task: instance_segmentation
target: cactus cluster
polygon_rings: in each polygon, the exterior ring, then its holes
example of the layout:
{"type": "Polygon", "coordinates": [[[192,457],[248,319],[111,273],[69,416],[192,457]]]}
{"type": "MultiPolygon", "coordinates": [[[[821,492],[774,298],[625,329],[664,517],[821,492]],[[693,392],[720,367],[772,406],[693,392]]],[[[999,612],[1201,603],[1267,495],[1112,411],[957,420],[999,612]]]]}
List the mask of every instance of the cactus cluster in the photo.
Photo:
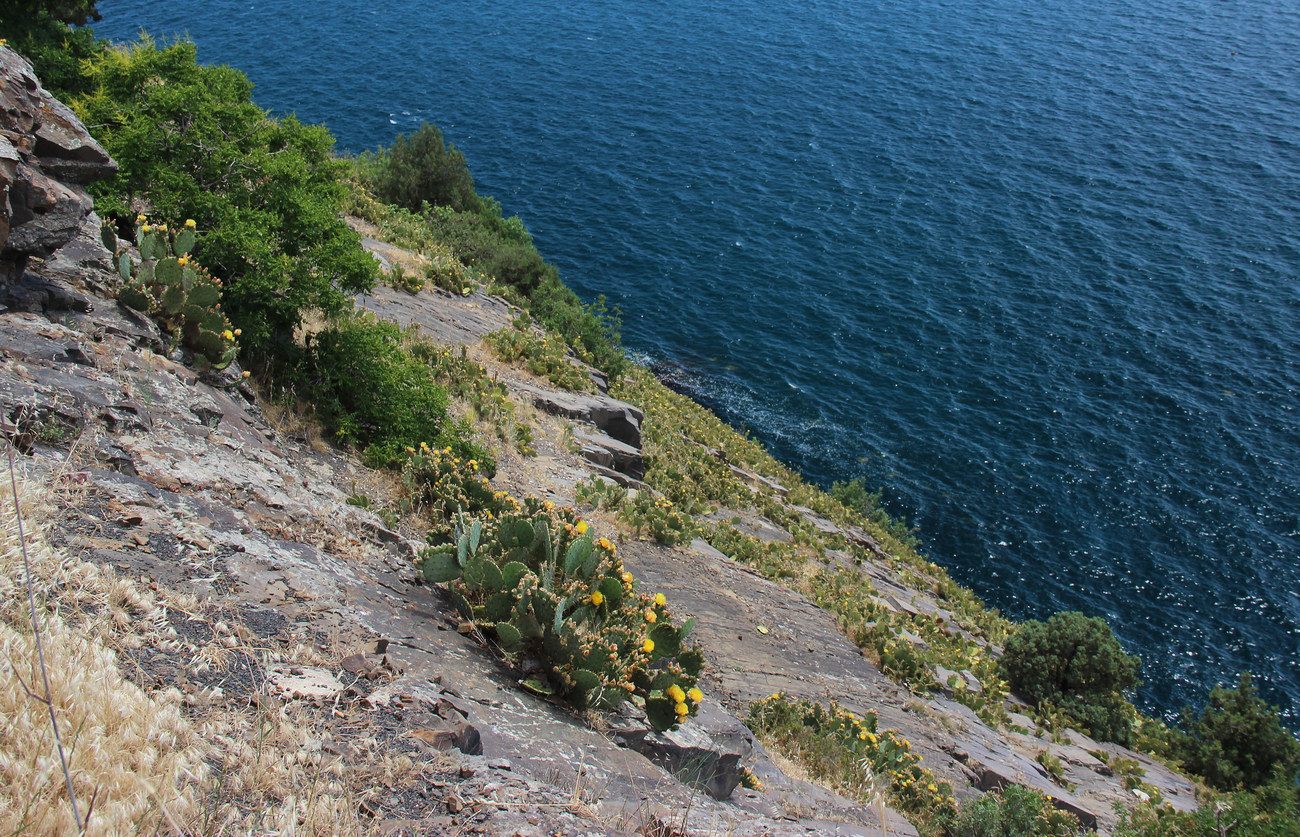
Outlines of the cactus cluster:
{"type": "Polygon", "coordinates": [[[451,542],[426,549],[421,555],[421,573],[428,582],[447,583],[462,615],[514,659],[539,658],[544,664],[544,674],[523,684],[535,692],[557,695],[579,708],[611,709],[630,699],[642,706],[656,729],[668,729],[695,712],[703,695],[694,686],[704,661],[699,651],[684,644],[692,624],[673,625],[663,594],[652,596],[639,592],[633,576],[624,569],[610,540],[589,538],[586,523],[565,510],[535,507],[532,511],[486,521],[459,514],[451,542]]]}
{"type": "Polygon", "coordinates": [[[196,365],[207,368],[223,369],[233,361],[237,353],[236,337],[238,333],[221,310],[221,283],[189,257],[197,238],[194,221],[189,221],[178,231],[169,230],[165,224],[151,225],[143,215],[137,219],[136,238],[141,262],[135,263],[124,245],[120,244],[110,224],[105,224],[102,229],[105,247],[114,252],[114,263],[124,283],[117,296],[123,304],[152,316],[172,336],[194,351],[196,365]]]}

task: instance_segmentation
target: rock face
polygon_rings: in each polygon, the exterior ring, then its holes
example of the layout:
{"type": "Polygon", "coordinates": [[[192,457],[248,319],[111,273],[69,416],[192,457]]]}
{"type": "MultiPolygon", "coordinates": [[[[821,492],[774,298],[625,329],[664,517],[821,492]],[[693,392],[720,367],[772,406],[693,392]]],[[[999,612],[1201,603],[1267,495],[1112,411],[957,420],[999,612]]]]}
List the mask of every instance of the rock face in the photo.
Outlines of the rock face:
{"type": "Polygon", "coordinates": [[[73,113],[40,85],[28,61],[7,47],[0,47],[0,279],[18,278],[30,256],[47,257],[76,236],[94,207],[82,186],[113,175],[118,168],[101,145],[94,140],[73,113]]]}

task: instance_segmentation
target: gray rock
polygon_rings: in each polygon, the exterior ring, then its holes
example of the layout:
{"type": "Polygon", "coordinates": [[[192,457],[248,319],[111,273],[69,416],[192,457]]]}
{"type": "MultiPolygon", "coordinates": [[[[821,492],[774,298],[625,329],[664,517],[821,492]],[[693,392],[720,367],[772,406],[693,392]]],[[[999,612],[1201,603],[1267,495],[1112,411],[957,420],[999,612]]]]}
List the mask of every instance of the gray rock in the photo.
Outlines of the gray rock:
{"type": "Polygon", "coordinates": [[[614,439],[636,449],[641,447],[641,423],[645,415],[640,409],[632,405],[605,395],[554,390],[523,382],[510,382],[511,388],[530,398],[538,409],[576,421],[589,423],[614,439]]]}
{"type": "Polygon", "coordinates": [[[643,479],[645,472],[644,461],[640,449],[613,438],[601,432],[591,432],[575,426],[572,434],[575,442],[579,445],[583,456],[593,463],[628,476],[635,480],[643,479]]]}

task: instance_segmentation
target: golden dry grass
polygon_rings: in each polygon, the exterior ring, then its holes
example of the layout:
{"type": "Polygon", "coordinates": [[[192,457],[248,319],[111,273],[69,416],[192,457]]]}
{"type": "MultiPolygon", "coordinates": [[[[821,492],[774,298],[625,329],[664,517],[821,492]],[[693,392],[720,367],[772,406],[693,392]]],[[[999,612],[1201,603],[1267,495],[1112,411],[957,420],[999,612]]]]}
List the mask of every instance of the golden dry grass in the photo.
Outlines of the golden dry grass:
{"type": "Polygon", "coordinates": [[[54,738],[36,646],[18,531],[18,503],[22,504],[37,605],[36,627],[42,635],[50,699],[58,720],[82,817],[89,813],[88,834],[146,833],[175,830],[174,822],[192,819],[197,812],[195,789],[207,776],[202,744],[181,715],[179,691],[150,695],[121,676],[110,642],[131,644],[149,641],[166,646],[165,619],[155,601],[140,594],[132,583],[89,564],[59,556],[33,532],[34,493],[20,485],[16,504],[6,472],[0,490],[0,716],[6,721],[0,728],[0,833],[77,834],[54,738]]]}

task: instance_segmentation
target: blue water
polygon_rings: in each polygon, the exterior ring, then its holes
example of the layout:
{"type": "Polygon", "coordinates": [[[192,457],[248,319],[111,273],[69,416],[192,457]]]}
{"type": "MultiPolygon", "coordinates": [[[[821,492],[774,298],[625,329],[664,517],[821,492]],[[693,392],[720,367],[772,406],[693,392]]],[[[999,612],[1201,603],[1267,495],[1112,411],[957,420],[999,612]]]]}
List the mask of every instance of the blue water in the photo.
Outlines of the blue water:
{"type": "Polygon", "coordinates": [[[824,0],[801,4],[601,0],[578,4],[334,0],[208,0],[200,5],[102,0],[101,36],[190,32],[204,61],[234,64],[252,76],[261,106],[331,126],[344,150],[376,147],[430,119],[466,153],[481,188],[526,220],[543,252],[586,298],[603,292],[625,309],[625,343],[813,479],[861,477],[884,488],[890,508],[916,523],[932,555],[999,609],[1021,618],[1072,608],[1109,617],[1126,646],[1145,658],[1144,707],[1165,713],[1202,700],[1209,687],[1250,668],[1293,726],[1300,726],[1300,280],[1300,7],[1278,0],[891,2],[824,0]]]}

